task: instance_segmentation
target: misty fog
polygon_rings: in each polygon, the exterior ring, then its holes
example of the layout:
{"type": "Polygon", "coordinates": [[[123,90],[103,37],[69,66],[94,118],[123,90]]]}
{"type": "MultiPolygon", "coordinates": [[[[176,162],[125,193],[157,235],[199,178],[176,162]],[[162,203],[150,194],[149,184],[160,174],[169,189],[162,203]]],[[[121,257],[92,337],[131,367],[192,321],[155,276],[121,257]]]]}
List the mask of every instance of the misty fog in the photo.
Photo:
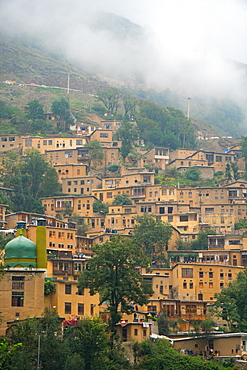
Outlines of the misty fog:
{"type": "Polygon", "coordinates": [[[148,87],[160,90],[168,88],[181,93],[186,97],[198,94],[212,94],[218,97],[228,97],[241,104],[245,104],[246,78],[246,69],[236,62],[247,63],[247,50],[245,43],[247,32],[247,3],[243,0],[187,0],[127,0],[123,2],[110,0],[38,0],[0,0],[0,32],[19,39],[36,40],[49,50],[59,53],[70,61],[92,73],[104,74],[117,78],[124,78],[126,82],[136,78],[139,83],[145,83],[148,87]],[[126,32],[127,24],[132,32],[126,32]],[[120,17],[115,18],[112,13],[120,17]]]}

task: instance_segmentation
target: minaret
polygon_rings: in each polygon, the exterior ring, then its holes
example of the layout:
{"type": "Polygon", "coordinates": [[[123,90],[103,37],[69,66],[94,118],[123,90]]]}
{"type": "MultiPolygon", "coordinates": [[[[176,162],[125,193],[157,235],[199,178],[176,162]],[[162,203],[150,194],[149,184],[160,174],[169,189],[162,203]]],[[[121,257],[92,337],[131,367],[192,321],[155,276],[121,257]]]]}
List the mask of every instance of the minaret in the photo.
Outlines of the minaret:
{"type": "Polygon", "coordinates": [[[40,219],[37,219],[36,240],[37,254],[37,268],[41,268],[46,269],[46,263],[47,259],[46,254],[46,220],[42,218],[38,218],[40,219]]]}
{"type": "Polygon", "coordinates": [[[16,237],[18,237],[21,233],[25,238],[26,236],[26,222],[24,221],[19,221],[18,223],[17,221],[16,232],[16,237]]]}

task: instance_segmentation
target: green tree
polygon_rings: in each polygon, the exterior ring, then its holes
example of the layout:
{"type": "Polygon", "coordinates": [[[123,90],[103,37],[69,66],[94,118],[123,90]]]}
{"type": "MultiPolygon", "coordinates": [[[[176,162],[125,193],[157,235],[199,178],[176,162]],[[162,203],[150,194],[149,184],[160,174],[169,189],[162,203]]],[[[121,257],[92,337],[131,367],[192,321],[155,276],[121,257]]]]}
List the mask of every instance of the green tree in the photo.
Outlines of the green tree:
{"type": "Polygon", "coordinates": [[[222,366],[218,364],[211,361],[204,361],[202,358],[198,357],[187,356],[179,353],[171,347],[170,343],[166,340],[160,340],[156,343],[152,343],[151,341],[145,341],[139,344],[139,352],[140,356],[139,358],[140,362],[138,370],[175,370],[199,370],[197,369],[206,370],[226,370],[222,366]]]}
{"type": "Polygon", "coordinates": [[[136,219],[137,223],[134,228],[133,239],[134,237],[134,243],[142,249],[146,255],[152,258],[152,260],[156,260],[163,255],[164,251],[168,249],[168,242],[172,235],[172,228],[170,224],[162,222],[162,220],[158,219],[154,216],[145,214],[144,216],[137,216],[136,219]]]}
{"type": "Polygon", "coordinates": [[[114,198],[113,203],[111,204],[116,205],[132,205],[132,201],[128,194],[124,192],[123,193],[119,195],[115,195],[114,198]]]}
{"type": "Polygon", "coordinates": [[[107,204],[104,203],[97,199],[93,204],[93,212],[105,214],[108,213],[108,208],[109,208],[107,204]]]}
{"type": "Polygon", "coordinates": [[[103,91],[99,91],[97,92],[97,96],[98,100],[102,102],[106,108],[109,115],[114,115],[117,113],[119,100],[120,95],[119,90],[118,90],[114,88],[110,88],[103,91]]]}
{"type": "Polygon", "coordinates": [[[139,101],[131,97],[126,97],[128,96],[124,97],[123,102],[125,112],[125,116],[127,116],[129,117],[135,114],[136,107],[139,101]]]}
{"type": "Polygon", "coordinates": [[[74,355],[80,356],[80,361],[84,360],[83,361],[84,365],[82,369],[92,370],[97,369],[107,369],[106,365],[107,359],[108,346],[109,342],[108,337],[106,333],[106,325],[98,318],[82,318],[79,323],[78,327],[73,327],[68,329],[67,334],[65,331],[65,338],[68,337],[67,341],[69,346],[72,350],[72,356],[70,356],[70,362],[74,355]]]}
{"type": "Polygon", "coordinates": [[[6,370],[11,359],[15,352],[22,344],[20,343],[12,345],[11,345],[10,341],[6,338],[0,338],[0,368],[6,370]]]}
{"type": "Polygon", "coordinates": [[[89,142],[83,147],[91,149],[90,150],[90,167],[93,167],[91,168],[96,169],[97,167],[98,166],[103,164],[103,161],[105,157],[103,150],[103,147],[100,141],[96,140],[93,140],[89,142]]]}
{"type": "Polygon", "coordinates": [[[230,163],[227,163],[226,165],[225,176],[227,180],[231,180],[232,178],[231,168],[230,163]]]}
{"type": "Polygon", "coordinates": [[[243,158],[244,156],[245,168],[245,179],[247,179],[247,137],[242,137],[241,140],[241,151],[243,158]]]}
{"type": "Polygon", "coordinates": [[[159,314],[158,317],[158,327],[159,335],[163,335],[168,336],[170,332],[169,327],[169,322],[167,316],[164,311],[163,309],[159,314]]]}
{"type": "Polygon", "coordinates": [[[247,329],[247,301],[246,297],[247,283],[247,269],[244,269],[244,271],[239,273],[234,281],[229,284],[227,288],[223,288],[221,292],[215,295],[216,300],[214,304],[213,311],[216,315],[227,321],[229,330],[234,331],[241,331],[245,332],[247,329]]]}
{"type": "Polygon", "coordinates": [[[58,127],[64,130],[64,131],[68,131],[69,127],[69,126],[74,124],[74,120],[71,114],[68,100],[67,100],[63,97],[59,98],[61,99],[57,99],[52,102],[52,108],[51,106],[52,112],[53,114],[59,117],[60,117],[60,127],[58,127]],[[61,127],[61,120],[63,120],[65,124],[64,123],[64,127],[61,127]]]}
{"type": "Polygon", "coordinates": [[[128,122],[124,122],[121,126],[117,132],[118,139],[121,140],[122,145],[121,148],[121,154],[124,160],[125,160],[129,153],[132,151],[134,142],[136,141],[138,137],[138,133],[136,128],[132,123],[128,122]]]}
{"type": "Polygon", "coordinates": [[[208,235],[216,235],[216,233],[214,230],[210,229],[207,230],[199,232],[196,240],[192,241],[191,244],[191,249],[194,250],[204,250],[208,249],[208,235]]]}
{"type": "Polygon", "coordinates": [[[42,203],[41,205],[40,197],[55,195],[60,189],[60,185],[58,182],[58,176],[55,169],[52,167],[36,149],[32,148],[26,151],[26,156],[24,156],[15,175],[10,178],[6,178],[6,183],[7,181],[14,191],[11,195],[11,200],[13,203],[13,211],[23,211],[43,213],[42,203]]]}
{"type": "Polygon", "coordinates": [[[58,334],[61,333],[61,323],[56,312],[46,309],[41,320],[34,318],[23,321],[12,327],[11,344],[22,343],[22,345],[11,358],[9,365],[11,370],[17,370],[22,369],[33,370],[37,369],[38,352],[38,348],[40,348],[40,361],[42,365],[42,369],[49,370],[59,370],[63,368],[69,350],[65,341],[63,341],[62,336],[58,334]]]}
{"type": "Polygon", "coordinates": [[[95,255],[89,262],[89,270],[84,270],[79,278],[78,289],[88,288],[92,295],[99,293],[100,297],[100,304],[105,304],[109,310],[111,319],[109,323],[111,348],[113,348],[114,340],[116,332],[116,325],[119,321],[122,313],[129,313],[133,312],[134,304],[142,305],[148,303],[148,298],[152,293],[150,286],[145,284],[139,271],[140,267],[146,267],[148,262],[140,250],[127,238],[116,236],[110,241],[92,248],[95,255]]]}
{"type": "Polygon", "coordinates": [[[44,120],[44,112],[43,105],[36,99],[30,102],[24,107],[27,115],[27,118],[33,121],[41,119],[42,120],[44,120]]]}
{"type": "Polygon", "coordinates": [[[239,174],[239,169],[236,163],[235,162],[231,162],[231,168],[233,172],[233,176],[235,180],[238,180],[240,175],[239,174]]]}
{"type": "Polygon", "coordinates": [[[195,181],[199,181],[200,179],[200,172],[197,167],[193,167],[189,169],[185,172],[185,177],[189,180],[195,181]]]}

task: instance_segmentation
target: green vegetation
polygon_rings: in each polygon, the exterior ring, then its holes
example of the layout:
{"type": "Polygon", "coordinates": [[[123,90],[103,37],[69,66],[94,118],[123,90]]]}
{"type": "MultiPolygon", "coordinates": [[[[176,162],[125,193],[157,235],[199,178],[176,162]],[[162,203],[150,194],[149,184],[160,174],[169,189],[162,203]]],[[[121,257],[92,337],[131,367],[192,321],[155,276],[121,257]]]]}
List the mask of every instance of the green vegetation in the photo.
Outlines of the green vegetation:
{"type": "Polygon", "coordinates": [[[229,284],[227,288],[222,289],[221,293],[215,294],[216,301],[215,302],[212,311],[216,316],[220,317],[227,322],[229,331],[239,331],[246,332],[247,328],[247,303],[246,299],[247,281],[247,270],[245,267],[245,270],[237,275],[237,278],[229,284]]]}
{"type": "Polygon", "coordinates": [[[105,214],[108,213],[108,208],[109,208],[107,204],[104,203],[99,200],[95,200],[95,202],[93,204],[93,212],[105,214]]]}
{"type": "Polygon", "coordinates": [[[121,149],[121,154],[125,162],[126,157],[130,154],[129,153],[133,150],[134,144],[138,137],[138,133],[136,127],[130,122],[123,122],[117,133],[118,139],[121,140],[122,144],[121,149]]]}
{"type": "Polygon", "coordinates": [[[99,165],[103,165],[103,161],[105,157],[103,150],[103,147],[100,141],[96,140],[93,140],[84,145],[85,148],[89,148],[90,150],[90,165],[94,170],[99,165]]]}
{"type": "Polygon", "coordinates": [[[164,257],[164,253],[168,248],[168,242],[172,235],[172,228],[170,224],[162,222],[162,220],[158,219],[154,216],[145,214],[144,216],[137,216],[136,219],[137,224],[135,225],[133,235],[133,241],[146,255],[152,259],[152,262],[156,262],[160,260],[166,261],[164,257]]]}
{"type": "Polygon", "coordinates": [[[65,132],[69,130],[69,126],[74,124],[74,120],[71,115],[70,111],[69,102],[63,97],[59,98],[61,99],[57,99],[53,101],[51,109],[53,114],[59,117],[59,121],[58,128],[65,132]]]}
{"type": "Polygon", "coordinates": [[[207,236],[210,235],[216,235],[216,234],[215,230],[209,229],[208,230],[202,231],[199,232],[196,240],[194,240],[191,242],[184,242],[180,240],[178,240],[176,244],[178,250],[207,250],[208,248],[208,240],[207,236]]]}
{"type": "Polygon", "coordinates": [[[44,284],[44,295],[49,295],[56,292],[56,286],[54,282],[55,281],[47,280],[46,280],[44,284]]]}
{"type": "Polygon", "coordinates": [[[177,370],[181,369],[186,370],[222,370],[226,368],[219,365],[210,361],[205,361],[198,357],[193,357],[186,355],[180,354],[175,350],[171,346],[166,340],[159,340],[158,343],[153,343],[149,341],[143,342],[136,346],[136,351],[138,355],[140,362],[139,366],[136,368],[139,370],[155,370],[153,369],[162,370],[177,370]]]}
{"type": "Polygon", "coordinates": [[[1,178],[5,187],[9,187],[13,189],[13,191],[10,196],[10,201],[5,196],[5,201],[10,205],[13,211],[22,211],[43,213],[43,210],[40,198],[42,197],[55,195],[56,193],[60,191],[60,185],[58,182],[58,176],[56,171],[44,158],[38,151],[33,148],[31,148],[26,151],[26,156],[22,157],[15,153],[10,151],[1,155],[3,165],[1,169],[1,178]]]}
{"type": "Polygon", "coordinates": [[[100,297],[100,304],[105,304],[109,311],[111,319],[109,323],[111,349],[113,349],[114,342],[116,335],[116,324],[120,321],[122,313],[131,313],[134,309],[134,304],[143,305],[148,303],[148,298],[152,293],[151,287],[143,281],[140,271],[140,266],[144,268],[147,266],[148,261],[142,253],[140,249],[137,247],[127,238],[116,236],[110,241],[92,248],[95,255],[89,262],[89,270],[84,270],[79,278],[78,290],[88,288],[91,295],[99,293],[100,297]]]}
{"type": "Polygon", "coordinates": [[[127,193],[123,192],[123,193],[119,195],[115,195],[114,198],[113,203],[111,204],[116,205],[132,205],[132,201],[130,197],[127,193]]]}

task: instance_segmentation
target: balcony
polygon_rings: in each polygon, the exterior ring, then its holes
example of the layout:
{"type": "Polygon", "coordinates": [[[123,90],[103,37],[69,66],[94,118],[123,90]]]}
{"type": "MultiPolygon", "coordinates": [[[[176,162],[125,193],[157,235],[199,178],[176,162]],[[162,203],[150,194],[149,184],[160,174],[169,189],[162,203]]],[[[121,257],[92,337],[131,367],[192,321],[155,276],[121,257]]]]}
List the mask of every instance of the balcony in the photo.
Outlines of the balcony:
{"type": "Polygon", "coordinates": [[[72,275],[72,270],[70,269],[66,270],[54,270],[53,273],[55,275],[72,275]]]}

